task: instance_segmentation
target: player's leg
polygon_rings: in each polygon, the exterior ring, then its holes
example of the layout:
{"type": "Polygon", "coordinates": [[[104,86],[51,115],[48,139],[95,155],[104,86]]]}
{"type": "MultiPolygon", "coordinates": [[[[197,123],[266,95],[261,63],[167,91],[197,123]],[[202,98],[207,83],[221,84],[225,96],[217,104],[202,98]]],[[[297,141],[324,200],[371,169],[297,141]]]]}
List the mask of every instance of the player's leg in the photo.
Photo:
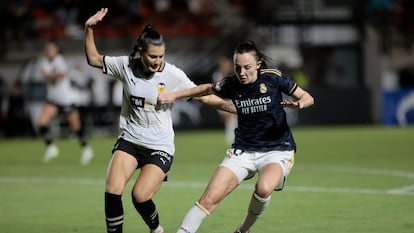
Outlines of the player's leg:
{"type": "Polygon", "coordinates": [[[86,137],[85,131],[81,124],[80,118],[79,111],[73,106],[70,111],[66,113],[66,119],[70,128],[76,135],[78,139],[81,146],[82,150],[80,161],[81,165],[87,165],[92,160],[93,156],[93,151],[88,144],[86,137]]]}
{"type": "Polygon", "coordinates": [[[255,190],[251,198],[246,215],[243,220],[241,224],[236,231],[236,233],[241,233],[250,232],[250,230],[253,225],[260,216],[269,205],[271,197],[272,192],[275,190],[282,190],[287,176],[290,170],[293,165],[293,152],[287,151],[282,152],[272,152],[268,155],[264,156],[263,159],[262,165],[259,170],[259,177],[256,183],[255,190]]]}
{"type": "Polygon", "coordinates": [[[217,206],[221,200],[222,200],[239,185],[239,181],[237,177],[231,169],[221,166],[217,168],[204,192],[196,204],[188,211],[181,224],[177,232],[178,233],[195,233],[204,220],[217,206]]]}
{"type": "Polygon", "coordinates": [[[132,191],[132,201],[137,211],[149,228],[151,233],[163,233],[164,230],[160,224],[158,211],[155,204],[152,199],[152,198],[159,189],[163,181],[166,181],[167,175],[173,163],[173,156],[163,151],[159,151],[142,148],[137,148],[142,167],[140,174],[137,178],[136,182],[132,191]]]}
{"type": "Polygon", "coordinates": [[[271,194],[276,186],[280,181],[283,177],[283,171],[281,167],[278,163],[274,163],[264,166],[259,172],[259,177],[257,181],[255,190],[251,197],[246,215],[243,220],[242,223],[236,231],[237,233],[241,233],[250,232],[250,228],[256,221],[268,206],[271,198],[271,194]]]}
{"type": "Polygon", "coordinates": [[[159,189],[162,183],[166,177],[166,173],[158,166],[154,164],[145,164],[141,169],[140,175],[137,178],[136,182],[132,191],[132,200],[135,208],[149,228],[150,232],[157,233],[162,233],[163,229],[160,224],[159,218],[159,214],[157,210],[156,206],[152,199],[155,194],[159,189]]]}
{"type": "Polygon", "coordinates": [[[131,177],[135,170],[138,164],[136,159],[131,155],[123,151],[116,149],[111,160],[108,167],[106,180],[105,199],[105,210],[107,233],[122,233],[123,225],[124,214],[122,200],[122,196],[125,187],[128,181],[131,177]]]}
{"type": "Polygon", "coordinates": [[[50,103],[46,102],[43,106],[37,123],[39,131],[39,134],[43,139],[46,145],[46,150],[43,159],[44,162],[48,162],[52,159],[58,156],[59,151],[55,144],[53,143],[53,139],[50,131],[49,124],[52,119],[56,116],[58,112],[58,108],[57,106],[50,103]]]}

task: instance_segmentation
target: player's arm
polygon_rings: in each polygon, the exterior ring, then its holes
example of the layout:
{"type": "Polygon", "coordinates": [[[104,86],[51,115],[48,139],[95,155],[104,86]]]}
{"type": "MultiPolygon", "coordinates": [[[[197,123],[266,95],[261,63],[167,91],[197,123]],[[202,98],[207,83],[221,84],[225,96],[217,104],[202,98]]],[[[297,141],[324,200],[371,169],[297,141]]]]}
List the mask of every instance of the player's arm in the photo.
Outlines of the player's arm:
{"type": "Polygon", "coordinates": [[[51,80],[55,80],[62,79],[65,77],[65,73],[61,72],[47,72],[43,70],[41,71],[41,75],[47,79],[51,80]]]}
{"type": "Polygon", "coordinates": [[[158,97],[158,102],[163,103],[173,103],[175,100],[185,98],[201,97],[202,96],[213,94],[212,85],[213,84],[202,84],[195,87],[181,90],[175,92],[165,93],[161,93],[158,97]]]}
{"type": "Polygon", "coordinates": [[[232,113],[237,113],[235,107],[232,103],[225,100],[213,94],[212,84],[202,84],[195,87],[174,92],[166,93],[161,93],[158,97],[158,102],[163,103],[173,103],[175,100],[185,98],[194,98],[202,103],[221,110],[232,113]]]}
{"type": "Polygon", "coordinates": [[[108,11],[108,8],[102,8],[102,9],[88,19],[85,23],[85,53],[88,64],[95,67],[100,68],[104,67],[103,66],[103,55],[101,55],[98,51],[96,47],[93,31],[93,27],[97,25],[97,23],[101,21],[108,11]]]}
{"type": "Polygon", "coordinates": [[[227,101],[213,94],[194,98],[202,103],[215,108],[221,110],[232,113],[237,114],[237,111],[233,103],[229,101],[227,101]]]}
{"type": "Polygon", "coordinates": [[[314,103],[314,99],[309,93],[298,86],[294,92],[293,91],[292,96],[296,99],[295,101],[285,100],[284,100],[280,103],[284,106],[297,109],[301,109],[309,107],[313,105],[314,103]]]}

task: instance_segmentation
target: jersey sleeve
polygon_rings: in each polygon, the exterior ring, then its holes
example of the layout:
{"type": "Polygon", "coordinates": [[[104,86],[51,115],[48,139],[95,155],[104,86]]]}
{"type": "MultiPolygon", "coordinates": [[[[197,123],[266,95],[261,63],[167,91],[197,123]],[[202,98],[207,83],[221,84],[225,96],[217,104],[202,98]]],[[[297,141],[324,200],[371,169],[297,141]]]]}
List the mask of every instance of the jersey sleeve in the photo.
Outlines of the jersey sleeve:
{"type": "Polygon", "coordinates": [[[234,97],[235,91],[238,88],[234,88],[238,85],[239,85],[237,78],[234,76],[227,76],[220,81],[213,85],[213,92],[217,95],[223,98],[227,99],[231,99],[234,97]]]}
{"type": "Polygon", "coordinates": [[[297,85],[292,79],[285,76],[282,76],[281,78],[280,76],[280,80],[283,93],[287,94],[287,95],[291,96],[297,88],[298,87],[297,85]]]}
{"type": "Polygon", "coordinates": [[[186,74],[185,72],[178,68],[173,65],[170,66],[172,66],[171,71],[172,76],[171,79],[174,80],[175,84],[172,88],[174,89],[168,91],[177,91],[195,87],[196,85],[186,74]]]}
{"type": "Polygon", "coordinates": [[[104,64],[102,70],[104,74],[107,74],[117,79],[122,80],[124,77],[125,76],[120,74],[122,74],[125,61],[125,59],[124,57],[104,56],[103,58],[103,62],[104,64]]]}
{"type": "Polygon", "coordinates": [[[281,89],[282,92],[287,95],[292,95],[297,88],[297,84],[290,78],[283,74],[282,73],[280,70],[276,69],[264,69],[260,70],[260,72],[261,75],[265,75],[270,77],[277,82],[277,85],[279,85],[281,89]]]}

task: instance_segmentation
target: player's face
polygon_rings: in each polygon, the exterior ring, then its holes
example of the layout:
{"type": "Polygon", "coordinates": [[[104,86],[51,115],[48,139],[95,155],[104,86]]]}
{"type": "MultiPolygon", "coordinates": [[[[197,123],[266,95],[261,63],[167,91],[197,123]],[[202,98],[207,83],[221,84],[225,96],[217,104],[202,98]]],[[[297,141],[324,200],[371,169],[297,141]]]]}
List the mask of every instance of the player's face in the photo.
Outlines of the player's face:
{"type": "Polygon", "coordinates": [[[164,60],[165,48],[165,44],[158,46],[153,45],[149,45],[148,50],[141,54],[141,56],[143,67],[143,71],[145,72],[149,72],[153,73],[158,71],[163,64],[164,60]]]}
{"type": "Polygon", "coordinates": [[[48,59],[52,60],[58,53],[58,49],[57,45],[51,42],[50,42],[46,44],[44,49],[45,53],[45,55],[46,55],[48,59]]]}
{"type": "Polygon", "coordinates": [[[243,84],[247,84],[255,82],[257,79],[257,70],[258,70],[260,66],[260,62],[256,61],[255,57],[253,53],[249,52],[250,53],[236,53],[234,56],[234,70],[237,76],[240,83],[243,84]]]}

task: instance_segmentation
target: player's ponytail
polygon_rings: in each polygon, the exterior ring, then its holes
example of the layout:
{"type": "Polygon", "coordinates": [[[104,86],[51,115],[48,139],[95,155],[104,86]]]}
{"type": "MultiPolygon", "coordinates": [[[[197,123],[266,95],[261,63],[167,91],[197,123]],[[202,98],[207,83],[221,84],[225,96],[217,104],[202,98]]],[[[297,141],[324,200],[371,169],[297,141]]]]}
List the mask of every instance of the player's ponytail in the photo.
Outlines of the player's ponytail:
{"type": "Polygon", "coordinates": [[[133,58],[138,51],[143,52],[144,52],[148,49],[149,45],[152,45],[159,46],[165,43],[162,35],[157,31],[155,30],[151,24],[147,24],[144,28],[141,33],[138,37],[136,41],[136,43],[133,47],[133,51],[130,56],[133,58]]]}
{"type": "Polygon", "coordinates": [[[235,48],[234,53],[234,54],[238,53],[239,54],[247,53],[251,52],[254,53],[254,54],[256,61],[260,61],[261,63],[261,67],[263,68],[267,68],[267,61],[271,59],[267,56],[257,48],[254,42],[250,40],[247,41],[242,43],[237,47],[235,48]]]}

